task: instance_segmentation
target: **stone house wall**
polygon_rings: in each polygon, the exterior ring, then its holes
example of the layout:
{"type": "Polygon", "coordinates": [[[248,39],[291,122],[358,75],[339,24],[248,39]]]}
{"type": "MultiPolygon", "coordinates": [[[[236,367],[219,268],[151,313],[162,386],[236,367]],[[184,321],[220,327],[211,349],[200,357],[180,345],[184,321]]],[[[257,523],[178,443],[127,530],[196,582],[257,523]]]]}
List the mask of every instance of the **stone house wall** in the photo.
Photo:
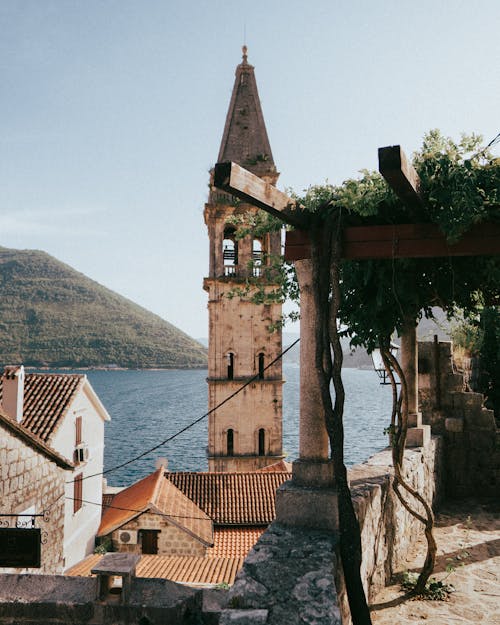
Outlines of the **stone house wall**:
{"type": "Polygon", "coordinates": [[[476,495],[480,484],[481,496],[500,496],[500,431],[496,424],[493,411],[484,407],[482,394],[467,391],[468,373],[459,371],[453,363],[451,342],[440,342],[439,344],[429,343],[419,343],[419,397],[424,423],[430,424],[434,433],[442,433],[445,439],[446,485],[446,494],[451,497],[464,497],[476,495]]]}
{"type": "Polygon", "coordinates": [[[204,556],[207,548],[204,544],[186,532],[169,522],[166,518],[155,514],[145,513],[120,527],[112,533],[112,542],[114,551],[142,554],[140,539],[138,539],[137,544],[123,544],[117,541],[120,532],[128,530],[138,531],[144,529],[159,530],[158,539],[158,555],[174,555],[197,556],[204,556]]]}
{"type": "MultiPolygon", "coordinates": [[[[72,473],[63,469],[41,452],[28,445],[0,422],[0,514],[20,514],[27,511],[40,514],[49,509],[47,521],[38,516],[34,525],[42,530],[41,561],[41,569],[13,569],[1,568],[0,573],[15,572],[27,572],[51,574],[61,573],[65,567],[63,556],[64,524],[64,492],[66,477],[72,473]]],[[[16,518],[9,518],[9,527],[15,526],[16,518]]]]}

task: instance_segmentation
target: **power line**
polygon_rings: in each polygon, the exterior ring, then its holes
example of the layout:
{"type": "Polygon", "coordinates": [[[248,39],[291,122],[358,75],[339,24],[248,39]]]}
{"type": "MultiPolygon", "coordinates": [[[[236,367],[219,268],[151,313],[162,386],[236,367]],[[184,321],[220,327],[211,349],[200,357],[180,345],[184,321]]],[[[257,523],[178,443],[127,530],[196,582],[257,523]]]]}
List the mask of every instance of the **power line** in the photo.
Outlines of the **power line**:
{"type": "MultiPolygon", "coordinates": [[[[129,465],[135,462],[170,442],[200,422],[225,404],[256,380],[261,378],[262,373],[271,367],[299,342],[301,338],[298,338],[289,346],[284,350],[261,371],[256,374],[230,395],[213,408],[200,417],[196,419],[171,436],[152,447],[146,450],[129,460],[101,472],[81,477],[81,481],[95,477],[102,476],[129,465]]],[[[70,480],[65,484],[72,484],[76,480],[70,480]]]]}
{"type": "Polygon", "coordinates": [[[206,521],[208,520],[213,521],[209,516],[203,517],[184,515],[179,515],[166,513],[158,511],[153,511],[147,508],[145,509],[135,509],[116,506],[91,501],[83,499],[66,496],[65,499],[72,501],[78,501],[83,503],[100,507],[106,510],[109,508],[111,509],[130,512],[140,514],[148,512],[148,513],[160,516],[181,519],[203,520],[206,521]]]}

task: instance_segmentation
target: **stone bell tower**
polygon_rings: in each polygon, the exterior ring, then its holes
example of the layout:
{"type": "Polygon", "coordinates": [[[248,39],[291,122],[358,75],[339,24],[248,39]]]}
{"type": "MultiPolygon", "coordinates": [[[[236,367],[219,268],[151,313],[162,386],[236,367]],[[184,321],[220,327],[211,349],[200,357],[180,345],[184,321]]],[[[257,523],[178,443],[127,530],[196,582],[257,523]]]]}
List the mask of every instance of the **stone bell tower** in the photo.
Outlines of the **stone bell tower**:
{"type": "MultiPolygon", "coordinates": [[[[281,320],[281,303],[252,303],[248,297],[259,288],[271,293],[277,286],[270,265],[270,257],[281,254],[281,236],[279,231],[254,238],[250,235],[240,239],[236,237],[235,219],[259,210],[211,186],[208,202],[205,206],[204,215],[209,237],[209,275],[204,280],[204,288],[209,294],[209,351],[208,370],[209,406],[211,410],[253,377],[258,377],[240,393],[209,415],[208,436],[208,451],[209,471],[250,471],[270,465],[282,459],[282,360],[265,369],[282,351],[281,329],[270,332],[269,327],[281,320]],[[240,292],[250,284],[250,292],[247,296],[240,292]]],[[[233,161],[274,185],[278,177],[264,123],[253,67],[247,61],[247,49],[244,45],[242,62],[236,67],[236,76],[217,162],[233,161]]]]}

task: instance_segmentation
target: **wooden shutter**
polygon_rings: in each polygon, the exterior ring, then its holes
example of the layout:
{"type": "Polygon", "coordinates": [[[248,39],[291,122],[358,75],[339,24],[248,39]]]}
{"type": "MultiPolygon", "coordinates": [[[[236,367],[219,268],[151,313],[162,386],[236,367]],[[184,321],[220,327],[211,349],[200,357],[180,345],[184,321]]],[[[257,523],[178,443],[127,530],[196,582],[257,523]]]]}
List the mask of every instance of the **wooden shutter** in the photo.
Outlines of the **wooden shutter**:
{"type": "Polygon", "coordinates": [[[75,514],[82,506],[83,490],[83,476],[84,475],[80,474],[75,477],[74,482],[74,510],[75,514]]]}

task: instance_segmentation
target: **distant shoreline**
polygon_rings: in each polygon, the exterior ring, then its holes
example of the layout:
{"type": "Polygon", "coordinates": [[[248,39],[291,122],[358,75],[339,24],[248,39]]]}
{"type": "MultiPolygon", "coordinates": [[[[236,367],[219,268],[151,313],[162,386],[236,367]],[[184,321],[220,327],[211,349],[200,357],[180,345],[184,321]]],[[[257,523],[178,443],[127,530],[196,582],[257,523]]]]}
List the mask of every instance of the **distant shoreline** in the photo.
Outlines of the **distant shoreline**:
{"type": "Polygon", "coordinates": [[[29,366],[24,366],[25,370],[48,371],[62,371],[67,370],[90,371],[161,371],[184,370],[208,370],[208,365],[181,366],[163,367],[158,366],[148,367],[132,367],[110,366],[103,365],[87,366],[66,365],[64,366],[39,366],[27,365],[29,366]]]}

